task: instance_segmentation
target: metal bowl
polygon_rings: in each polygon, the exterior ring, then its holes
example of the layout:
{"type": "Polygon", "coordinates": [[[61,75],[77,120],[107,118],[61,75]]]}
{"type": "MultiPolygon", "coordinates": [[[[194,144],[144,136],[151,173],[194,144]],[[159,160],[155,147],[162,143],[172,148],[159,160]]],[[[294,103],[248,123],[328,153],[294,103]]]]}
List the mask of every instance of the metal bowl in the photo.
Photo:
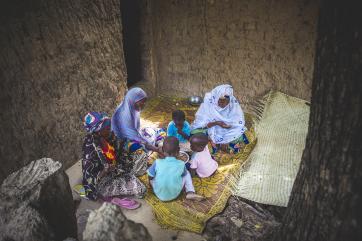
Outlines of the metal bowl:
{"type": "Polygon", "coordinates": [[[201,105],[202,101],[203,103],[203,98],[199,96],[190,96],[188,99],[189,104],[194,106],[198,106],[201,105]]]}

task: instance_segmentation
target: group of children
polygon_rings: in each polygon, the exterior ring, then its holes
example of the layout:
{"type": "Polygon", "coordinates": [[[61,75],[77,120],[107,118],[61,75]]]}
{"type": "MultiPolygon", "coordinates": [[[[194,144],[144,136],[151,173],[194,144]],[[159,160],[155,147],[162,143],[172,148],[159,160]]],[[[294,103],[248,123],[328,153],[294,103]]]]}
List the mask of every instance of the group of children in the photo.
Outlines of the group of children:
{"type": "Polygon", "coordinates": [[[172,113],[172,120],[169,124],[167,130],[167,136],[163,143],[163,151],[165,158],[155,160],[151,166],[149,167],[147,172],[149,177],[150,183],[156,196],[162,201],[169,201],[175,199],[179,196],[184,188],[186,192],[186,199],[201,201],[204,197],[195,193],[195,190],[192,181],[192,176],[196,175],[201,178],[209,177],[214,174],[218,167],[218,163],[212,158],[208,148],[208,136],[204,134],[200,134],[190,135],[191,130],[190,125],[185,119],[185,114],[182,110],[177,110],[172,113]],[[177,159],[180,149],[187,152],[191,151],[192,153],[190,160],[190,164],[177,159]]]}

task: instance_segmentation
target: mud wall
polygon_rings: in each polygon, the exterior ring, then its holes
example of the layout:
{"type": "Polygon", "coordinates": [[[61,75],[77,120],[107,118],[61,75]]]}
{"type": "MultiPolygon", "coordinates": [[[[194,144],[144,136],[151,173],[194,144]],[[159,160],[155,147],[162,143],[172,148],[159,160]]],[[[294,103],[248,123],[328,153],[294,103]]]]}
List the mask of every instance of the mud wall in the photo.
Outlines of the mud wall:
{"type": "Polygon", "coordinates": [[[121,22],[119,1],[115,0],[106,1],[56,0],[12,1],[2,1],[0,13],[0,89],[1,111],[0,120],[1,124],[0,133],[0,154],[1,158],[0,181],[9,173],[33,160],[43,157],[49,157],[61,162],[67,167],[72,164],[80,158],[82,140],[85,133],[82,124],[81,119],[87,111],[104,111],[111,114],[114,109],[123,96],[126,86],[126,72],[124,64],[121,33],[121,22]]]}
{"type": "Polygon", "coordinates": [[[145,44],[153,48],[146,53],[146,57],[145,68],[149,72],[153,67],[154,73],[147,72],[145,79],[150,83],[155,83],[156,93],[181,95],[202,94],[221,83],[231,83],[234,87],[237,95],[242,102],[247,102],[271,89],[277,89],[294,96],[309,100],[311,93],[311,84],[314,60],[316,29],[318,10],[318,1],[296,0],[201,0],[194,1],[178,0],[164,1],[160,0],[147,1],[152,13],[149,18],[148,25],[152,25],[152,33],[147,32],[145,39],[152,37],[153,41],[145,44]]]}

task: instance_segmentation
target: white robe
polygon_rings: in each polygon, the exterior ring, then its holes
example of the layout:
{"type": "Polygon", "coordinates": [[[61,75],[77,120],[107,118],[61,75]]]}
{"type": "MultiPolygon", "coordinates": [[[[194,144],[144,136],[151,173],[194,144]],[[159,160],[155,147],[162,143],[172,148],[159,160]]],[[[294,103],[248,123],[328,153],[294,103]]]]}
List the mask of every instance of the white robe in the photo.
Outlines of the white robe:
{"type": "Polygon", "coordinates": [[[195,120],[192,125],[190,129],[206,128],[207,124],[211,122],[218,121],[222,121],[226,124],[232,126],[229,129],[223,128],[217,125],[210,128],[208,128],[208,134],[212,141],[217,144],[224,144],[229,143],[235,140],[241,136],[247,129],[245,126],[244,114],[237,99],[233,95],[233,90],[232,86],[228,85],[220,85],[215,88],[210,92],[205,94],[204,101],[196,113],[195,120]],[[218,106],[218,102],[219,98],[224,96],[227,95],[230,97],[230,102],[226,107],[222,108],[218,106]]]}

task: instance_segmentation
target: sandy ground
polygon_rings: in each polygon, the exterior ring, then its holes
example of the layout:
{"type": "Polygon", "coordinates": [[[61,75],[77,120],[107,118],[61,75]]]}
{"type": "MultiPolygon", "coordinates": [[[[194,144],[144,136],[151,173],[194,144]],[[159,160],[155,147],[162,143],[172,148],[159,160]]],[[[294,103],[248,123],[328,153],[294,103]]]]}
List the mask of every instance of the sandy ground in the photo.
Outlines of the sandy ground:
{"type": "MultiPolygon", "coordinates": [[[[123,209],[123,212],[128,219],[132,220],[137,223],[142,223],[148,230],[154,241],[167,241],[171,240],[186,241],[200,241],[204,240],[202,236],[197,234],[184,231],[180,231],[165,229],[161,228],[157,223],[152,212],[152,208],[144,200],[141,199],[137,200],[141,203],[141,207],[135,210],[129,210],[123,209]]],[[[88,216],[91,211],[100,207],[102,203],[98,202],[90,201],[79,197],[79,195],[72,190],[74,199],[81,200],[76,213],[78,224],[78,235],[80,241],[86,224],[88,216]]],[[[78,162],[71,167],[66,172],[69,177],[70,186],[72,187],[77,184],[81,183],[81,164],[79,160],[78,162]]]]}

